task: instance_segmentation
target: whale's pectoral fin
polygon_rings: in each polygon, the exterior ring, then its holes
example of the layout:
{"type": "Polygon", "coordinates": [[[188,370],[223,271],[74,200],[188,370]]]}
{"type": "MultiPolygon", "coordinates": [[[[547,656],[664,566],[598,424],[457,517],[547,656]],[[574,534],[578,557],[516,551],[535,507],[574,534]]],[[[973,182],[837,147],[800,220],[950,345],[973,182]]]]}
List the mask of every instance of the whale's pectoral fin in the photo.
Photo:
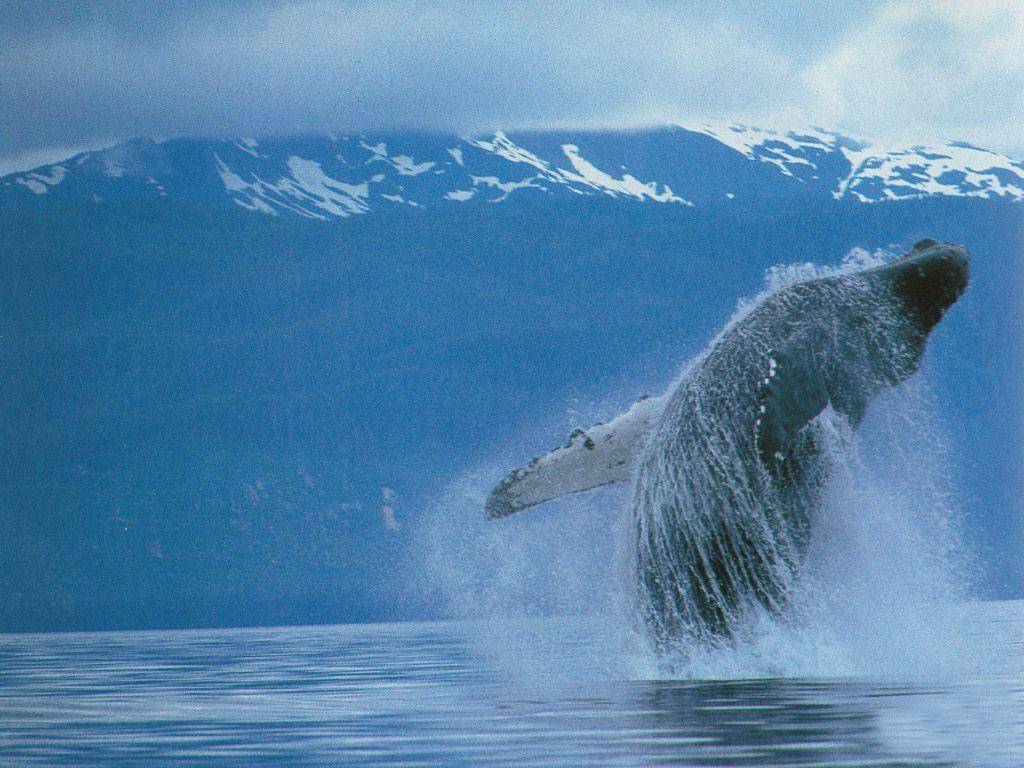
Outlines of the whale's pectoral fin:
{"type": "Polygon", "coordinates": [[[787,451],[803,428],[829,404],[826,370],[822,360],[822,345],[813,333],[804,332],[793,335],[784,344],[770,352],[767,372],[758,384],[758,412],[755,422],[755,437],[760,457],[767,468],[773,469],[784,459],[787,451]]]}
{"type": "Polygon", "coordinates": [[[512,471],[492,490],[485,504],[486,515],[491,518],[505,517],[520,510],[560,496],[630,479],[645,435],[661,408],[662,398],[641,398],[626,412],[608,423],[573,432],[567,444],[512,471]]]}
{"type": "Polygon", "coordinates": [[[869,391],[857,381],[845,381],[839,380],[833,382],[830,388],[830,401],[835,411],[845,416],[849,424],[855,428],[859,427],[866,413],[868,405],[873,393],[869,391]]]}

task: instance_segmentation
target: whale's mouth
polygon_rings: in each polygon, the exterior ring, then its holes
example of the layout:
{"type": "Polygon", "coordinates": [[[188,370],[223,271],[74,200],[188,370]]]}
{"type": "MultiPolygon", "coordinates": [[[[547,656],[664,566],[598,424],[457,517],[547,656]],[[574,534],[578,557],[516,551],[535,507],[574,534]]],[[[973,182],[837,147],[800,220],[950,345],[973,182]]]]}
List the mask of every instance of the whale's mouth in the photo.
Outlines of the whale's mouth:
{"type": "Polygon", "coordinates": [[[905,312],[916,321],[922,332],[927,333],[941,320],[948,308],[954,304],[965,291],[969,281],[969,257],[963,246],[950,243],[941,243],[931,240],[923,240],[914,245],[913,250],[882,270],[890,277],[893,292],[900,301],[905,312]]]}

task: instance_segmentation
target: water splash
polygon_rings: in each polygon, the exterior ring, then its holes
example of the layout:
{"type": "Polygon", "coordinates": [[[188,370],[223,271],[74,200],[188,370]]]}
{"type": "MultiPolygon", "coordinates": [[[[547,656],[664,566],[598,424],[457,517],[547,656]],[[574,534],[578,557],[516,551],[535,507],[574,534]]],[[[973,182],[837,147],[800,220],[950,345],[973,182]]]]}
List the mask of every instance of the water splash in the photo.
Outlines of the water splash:
{"type": "Polygon", "coordinates": [[[935,415],[930,390],[924,381],[916,380],[881,397],[855,437],[845,420],[827,412],[821,421],[829,440],[832,472],[819,505],[806,558],[793,584],[788,609],[778,614],[764,609],[752,611],[727,643],[689,643],[659,663],[668,676],[715,678],[775,676],[796,677],[893,676],[927,678],[966,675],[977,652],[958,604],[972,596],[976,565],[964,543],[961,515],[951,478],[951,457],[935,415]]]}
{"type": "MultiPolygon", "coordinates": [[[[510,647],[507,622],[531,616],[589,616],[586,632],[594,632],[594,616],[606,634],[607,658],[581,660],[581,668],[617,677],[665,677],[838,676],[886,672],[899,675],[955,670],[961,633],[937,608],[970,594],[971,561],[965,554],[950,469],[952,465],[923,376],[877,399],[856,437],[845,419],[828,409],[816,422],[831,471],[819,495],[804,563],[785,576],[785,604],[772,611],[749,605],[727,638],[714,640],[705,632],[684,637],[670,653],[655,653],[636,630],[634,522],[627,488],[559,500],[497,524],[482,519],[483,498],[506,463],[469,473],[455,481],[419,525],[418,574],[454,617],[484,619],[482,634],[517,667],[530,668],[526,646],[510,647]]],[[[805,265],[769,270],[765,291],[750,302],[741,302],[725,330],[679,374],[684,379],[724,335],[771,295],[798,282],[886,263],[890,253],[853,251],[837,269],[805,265]]],[[[571,633],[573,619],[563,619],[571,633]]]]}

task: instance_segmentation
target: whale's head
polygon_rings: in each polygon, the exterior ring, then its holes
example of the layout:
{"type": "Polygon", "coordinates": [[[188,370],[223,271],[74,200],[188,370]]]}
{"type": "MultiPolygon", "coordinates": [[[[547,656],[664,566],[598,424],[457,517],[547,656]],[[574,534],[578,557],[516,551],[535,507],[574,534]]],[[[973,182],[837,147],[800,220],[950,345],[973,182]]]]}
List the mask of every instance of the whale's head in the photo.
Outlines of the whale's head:
{"type": "Polygon", "coordinates": [[[962,246],[949,243],[940,243],[933,240],[923,240],[915,244],[910,252],[898,260],[877,270],[894,298],[901,314],[910,320],[917,331],[923,336],[927,336],[948,310],[965,291],[969,278],[969,261],[967,252],[962,246]]]}
{"type": "Polygon", "coordinates": [[[963,246],[923,239],[909,252],[894,262],[857,274],[843,285],[859,287],[850,295],[853,301],[847,304],[846,323],[839,326],[836,340],[837,358],[833,363],[836,374],[832,383],[834,404],[846,402],[845,413],[861,414],[869,399],[886,388],[903,382],[917,371],[929,334],[965,290],[969,279],[968,255],[963,246]],[[862,288],[867,288],[867,294],[859,293],[862,288]]]}

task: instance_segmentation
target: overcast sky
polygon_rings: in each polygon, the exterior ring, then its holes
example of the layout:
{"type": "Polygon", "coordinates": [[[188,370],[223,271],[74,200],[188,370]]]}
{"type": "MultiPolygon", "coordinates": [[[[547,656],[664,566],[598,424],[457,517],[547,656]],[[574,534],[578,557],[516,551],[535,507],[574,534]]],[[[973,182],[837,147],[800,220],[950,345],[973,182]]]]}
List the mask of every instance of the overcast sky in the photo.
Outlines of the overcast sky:
{"type": "Polygon", "coordinates": [[[467,132],[499,127],[626,126],[709,119],[740,121],[773,129],[815,125],[869,139],[911,141],[962,138],[1024,159],[1024,0],[909,0],[661,2],[590,2],[354,0],[258,0],[238,2],[0,0],[0,170],[14,170],[131,136],[260,135],[389,128],[423,128],[467,132]]]}

